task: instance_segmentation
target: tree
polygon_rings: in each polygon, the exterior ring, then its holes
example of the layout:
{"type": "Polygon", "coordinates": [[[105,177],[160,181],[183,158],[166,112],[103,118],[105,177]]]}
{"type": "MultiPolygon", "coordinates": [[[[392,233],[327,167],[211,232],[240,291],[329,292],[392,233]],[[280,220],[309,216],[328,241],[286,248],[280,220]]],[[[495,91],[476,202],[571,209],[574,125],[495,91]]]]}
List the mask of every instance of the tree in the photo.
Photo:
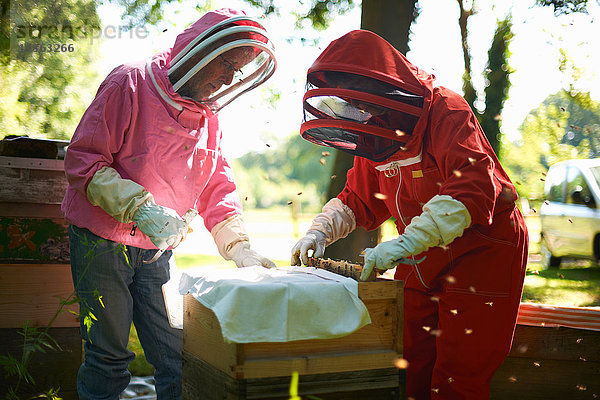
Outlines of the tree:
{"type": "MultiPolygon", "coordinates": [[[[98,43],[101,38],[101,26],[96,7],[98,3],[92,0],[38,0],[34,1],[16,0],[0,0],[0,73],[2,77],[0,88],[3,97],[0,103],[0,128],[4,134],[27,135],[34,137],[69,139],[87,106],[93,97],[100,78],[95,72],[95,63],[98,57],[98,43]]],[[[165,4],[180,0],[111,0],[123,7],[124,18],[129,27],[160,21],[165,4]]]]}
{"type": "Polygon", "coordinates": [[[539,201],[543,199],[544,177],[550,165],[562,160],[573,158],[588,158],[600,156],[600,104],[591,99],[589,93],[565,90],[561,90],[557,93],[546,98],[542,104],[528,115],[519,129],[521,133],[521,139],[517,142],[507,144],[507,150],[503,160],[503,164],[516,184],[520,196],[539,201]]]}
{"type": "Polygon", "coordinates": [[[568,14],[576,12],[582,12],[587,13],[588,0],[536,0],[536,4],[540,6],[552,6],[554,9],[555,15],[568,14]]]}
{"type": "Polygon", "coordinates": [[[7,6],[1,6],[2,18],[0,36],[3,47],[0,57],[0,73],[3,77],[0,86],[4,98],[0,105],[0,127],[5,134],[27,135],[40,137],[69,138],[89,99],[86,88],[97,79],[91,67],[95,59],[96,49],[90,42],[88,34],[99,27],[99,21],[93,0],[61,0],[50,3],[14,0],[7,6]],[[78,33],[74,26],[83,27],[78,33]],[[75,22],[74,15],[79,16],[75,22]]]}
{"type": "Polygon", "coordinates": [[[459,23],[465,70],[463,77],[463,84],[464,98],[471,107],[482,127],[484,132],[496,154],[500,154],[501,134],[500,127],[501,115],[504,103],[508,96],[508,91],[510,86],[508,60],[510,55],[508,47],[513,35],[511,30],[512,26],[510,14],[503,20],[497,22],[497,26],[488,54],[488,62],[484,74],[486,81],[486,86],[484,90],[484,99],[485,108],[481,111],[475,106],[479,96],[474,86],[472,80],[471,56],[468,41],[468,19],[475,14],[476,5],[474,0],[470,8],[466,10],[464,0],[457,0],[460,10],[459,23]]]}
{"type": "MultiPolygon", "coordinates": [[[[365,29],[375,32],[392,44],[395,48],[404,53],[408,52],[409,33],[411,25],[418,15],[416,4],[418,0],[363,0],[361,10],[361,29],[365,29]]],[[[365,247],[372,247],[378,243],[380,236],[380,229],[368,232],[362,228],[357,228],[353,233],[329,246],[326,250],[326,256],[335,259],[342,259],[357,262],[362,260],[359,255],[365,247]]],[[[299,24],[307,19],[315,29],[325,29],[331,22],[335,16],[349,11],[355,4],[355,0],[311,0],[310,6],[307,12],[297,15],[299,24]]],[[[350,154],[335,150],[330,150],[333,156],[332,177],[331,182],[327,191],[327,199],[337,196],[345,185],[347,172],[352,167],[354,157],[350,154]]],[[[245,0],[251,4],[261,8],[264,13],[278,13],[279,9],[274,0],[245,0]]]]}
{"type": "Polygon", "coordinates": [[[300,135],[295,134],[280,143],[275,143],[275,147],[267,152],[257,153],[251,152],[233,160],[237,184],[245,206],[261,208],[277,205],[297,207],[298,211],[302,209],[307,209],[313,212],[319,211],[324,200],[322,196],[325,192],[331,178],[327,166],[328,154],[323,154],[322,149],[303,139],[300,135]]]}

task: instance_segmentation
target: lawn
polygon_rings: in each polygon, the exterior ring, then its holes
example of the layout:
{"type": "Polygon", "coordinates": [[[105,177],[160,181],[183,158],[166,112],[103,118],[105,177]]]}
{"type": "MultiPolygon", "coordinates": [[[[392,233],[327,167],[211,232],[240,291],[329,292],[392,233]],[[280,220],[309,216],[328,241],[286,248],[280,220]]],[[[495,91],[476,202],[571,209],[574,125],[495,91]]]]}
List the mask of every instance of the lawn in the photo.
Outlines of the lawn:
{"type": "MultiPolygon", "coordinates": [[[[523,292],[522,301],[555,305],[572,306],[600,307],[600,267],[585,261],[565,260],[559,269],[543,270],[540,263],[539,248],[539,218],[533,215],[526,218],[530,236],[530,254],[523,292]]],[[[285,212],[278,211],[276,216],[264,211],[246,213],[250,236],[252,240],[281,240],[282,236],[288,235],[290,239],[289,243],[293,243],[298,238],[299,232],[305,231],[311,220],[308,216],[290,222],[287,228],[285,223],[286,217],[285,212]],[[263,221],[279,221],[274,233],[270,230],[271,224],[263,221]]],[[[232,262],[223,260],[220,256],[213,254],[176,253],[175,258],[179,269],[202,266],[235,267],[232,262]]],[[[143,351],[139,343],[133,326],[128,347],[136,353],[136,358],[129,367],[133,375],[140,376],[153,375],[153,368],[146,362],[143,351]]],[[[388,240],[396,235],[392,224],[386,223],[383,229],[383,239],[388,240]]],[[[289,265],[289,259],[282,260],[274,259],[278,266],[289,265]]],[[[277,254],[288,254],[289,249],[281,249],[277,254]]]]}

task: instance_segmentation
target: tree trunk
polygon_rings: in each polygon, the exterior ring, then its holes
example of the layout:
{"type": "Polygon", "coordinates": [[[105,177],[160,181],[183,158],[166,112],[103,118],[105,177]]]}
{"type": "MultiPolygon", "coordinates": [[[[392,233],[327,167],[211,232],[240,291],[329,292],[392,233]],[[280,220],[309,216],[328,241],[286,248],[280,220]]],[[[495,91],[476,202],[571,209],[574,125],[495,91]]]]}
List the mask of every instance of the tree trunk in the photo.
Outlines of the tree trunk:
{"type": "MultiPolygon", "coordinates": [[[[369,30],[382,37],[404,54],[409,50],[408,46],[410,26],[416,17],[416,10],[415,5],[418,0],[362,0],[361,29],[369,30]]],[[[380,240],[380,229],[369,232],[362,228],[358,228],[347,237],[338,241],[327,247],[325,256],[334,259],[341,259],[353,262],[363,262],[359,255],[365,247],[374,247],[380,240]]],[[[337,196],[345,185],[347,172],[353,165],[354,156],[334,149],[334,164],[332,172],[336,177],[332,180],[328,192],[328,199],[337,196]]]]}
{"type": "Polygon", "coordinates": [[[512,37],[512,26],[510,16],[499,22],[491,45],[488,54],[488,65],[485,74],[488,83],[484,91],[485,97],[485,110],[481,112],[475,108],[475,103],[478,97],[472,81],[471,57],[468,42],[468,20],[470,16],[474,15],[475,1],[473,1],[470,10],[465,9],[464,4],[465,0],[457,0],[460,12],[459,23],[465,71],[463,78],[463,84],[464,98],[471,107],[495,153],[499,156],[501,144],[501,133],[500,128],[501,114],[504,103],[508,96],[508,90],[510,86],[508,60],[508,45],[512,37]]]}
{"type": "Polygon", "coordinates": [[[504,20],[499,22],[488,53],[488,67],[486,70],[486,77],[489,84],[485,89],[485,102],[486,106],[485,111],[480,117],[480,123],[495,153],[500,157],[501,145],[501,133],[500,128],[501,114],[505,101],[508,96],[508,92],[510,85],[509,77],[510,71],[508,65],[508,47],[509,43],[512,38],[512,33],[511,29],[512,25],[510,17],[508,17],[504,20]]]}
{"type": "Polygon", "coordinates": [[[475,102],[477,99],[477,94],[473,86],[472,81],[471,56],[468,44],[468,20],[470,16],[474,14],[473,8],[475,4],[473,3],[470,10],[466,10],[463,3],[463,0],[457,0],[460,10],[459,21],[459,25],[461,36],[461,41],[465,71],[463,77],[463,86],[464,98],[474,111],[476,112],[475,106],[475,102]]]}

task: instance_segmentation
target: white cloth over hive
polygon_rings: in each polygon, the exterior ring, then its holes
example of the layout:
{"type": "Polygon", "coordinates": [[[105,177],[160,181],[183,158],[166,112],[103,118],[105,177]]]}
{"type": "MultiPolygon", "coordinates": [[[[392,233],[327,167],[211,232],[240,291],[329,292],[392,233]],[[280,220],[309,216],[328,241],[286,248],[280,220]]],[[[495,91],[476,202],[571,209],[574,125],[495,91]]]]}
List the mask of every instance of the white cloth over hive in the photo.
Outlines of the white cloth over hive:
{"type": "Polygon", "coordinates": [[[371,322],[367,309],[358,296],[358,282],[324,270],[307,267],[288,267],[272,269],[256,266],[234,269],[189,270],[182,273],[179,290],[181,294],[189,293],[203,305],[214,312],[219,321],[224,339],[229,342],[241,343],[260,342],[282,342],[311,339],[328,339],[347,335],[371,322]]]}

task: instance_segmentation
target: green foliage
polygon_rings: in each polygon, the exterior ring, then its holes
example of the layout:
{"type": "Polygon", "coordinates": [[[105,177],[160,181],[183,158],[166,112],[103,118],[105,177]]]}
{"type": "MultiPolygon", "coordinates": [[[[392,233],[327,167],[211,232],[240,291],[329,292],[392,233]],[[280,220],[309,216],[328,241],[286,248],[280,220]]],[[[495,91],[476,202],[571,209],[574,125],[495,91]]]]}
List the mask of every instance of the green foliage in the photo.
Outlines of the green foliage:
{"type": "Polygon", "coordinates": [[[26,134],[32,137],[68,139],[93,95],[88,88],[95,85],[98,78],[92,66],[97,57],[98,44],[94,35],[101,25],[92,0],[60,0],[52,2],[11,1],[10,7],[2,10],[2,17],[5,23],[0,31],[2,43],[11,45],[4,48],[0,60],[0,74],[4,77],[0,82],[0,91],[4,94],[0,103],[0,127],[5,134],[26,134]]]}
{"type": "MultiPolygon", "coordinates": [[[[100,3],[92,0],[47,0],[37,1],[15,0],[0,0],[0,91],[2,95],[0,102],[0,129],[6,134],[26,135],[39,138],[70,139],[83,113],[95,94],[90,88],[96,88],[101,78],[95,71],[95,64],[99,57],[99,49],[101,26],[96,8],[100,3]],[[48,47],[51,43],[54,47],[51,52],[48,47]]],[[[161,20],[164,6],[181,0],[108,0],[122,7],[124,23],[130,27],[148,23],[155,24],[161,20]]],[[[204,10],[212,6],[212,2],[208,1],[197,9],[204,10]]]]}
{"type": "MultiPolygon", "coordinates": [[[[19,333],[23,338],[23,347],[20,360],[10,355],[0,355],[0,365],[4,370],[5,376],[14,378],[17,382],[12,386],[10,386],[5,398],[18,400],[21,385],[35,385],[35,379],[28,371],[28,366],[34,354],[39,353],[44,353],[48,350],[62,351],[59,345],[49,332],[56,319],[64,310],[66,306],[76,303],[80,303],[80,309],[77,315],[86,325],[88,337],[91,326],[97,319],[94,314],[94,305],[90,304],[79,295],[86,293],[79,290],[79,284],[91,265],[95,257],[111,252],[124,254],[126,259],[126,248],[123,244],[113,249],[98,251],[98,246],[106,240],[89,241],[86,234],[80,238],[88,248],[85,258],[89,260],[82,272],[78,281],[74,283],[74,291],[65,299],[59,298],[59,303],[57,309],[47,325],[42,328],[29,326],[27,321],[19,333]]],[[[58,399],[58,389],[52,388],[39,394],[36,398],[58,399]]],[[[92,300],[104,308],[101,294],[96,290],[92,290],[92,300]]]]}
{"type": "Polygon", "coordinates": [[[276,146],[270,147],[267,151],[260,153],[252,152],[232,161],[237,183],[244,205],[251,208],[264,208],[276,205],[285,205],[291,202],[312,210],[318,210],[323,203],[328,184],[331,179],[329,160],[329,150],[315,145],[305,140],[300,135],[295,134],[276,146]]]}
{"type": "Polygon", "coordinates": [[[507,98],[510,85],[509,75],[511,71],[508,65],[508,60],[510,56],[509,48],[509,44],[513,37],[511,16],[497,23],[497,27],[488,54],[488,64],[485,74],[486,81],[485,96],[485,112],[480,115],[480,123],[495,152],[499,155],[501,141],[500,118],[504,103],[507,98]]]}
{"type": "Polygon", "coordinates": [[[553,6],[555,15],[568,14],[576,12],[580,12],[587,13],[587,6],[588,0],[536,0],[536,4],[540,6],[553,6]]]}
{"type": "MultiPolygon", "coordinates": [[[[325,30],[337,15],[342,15],[353,9],[356,4],[356,0],[309,0],[308,2],[300,0],[294,13],[297,20],[297,27],[301,27],[306,20],[317,30],[325,30]]],[[[260,8],[265,15],[274,14],[279,15],[280,11],[280,5],[284,4],[283,0],[280,3],[275,0],[244,0],[255,7],[260,8]]]]}
{"type": "Polygon", "coordinates": [[[505,144],[506,150],[503,154],[503,163],[512,179],[516,184],[520,195],[532,199],[543,199],[544,176],[549,166],[559,161],[574,158],[585,158],[598,157],[600,153],[600,104],[590,99],[589,93],[561,91],[549,97],[536,109],[531,112],[520,127],[521,139],[514,143],[505,144]]]}

